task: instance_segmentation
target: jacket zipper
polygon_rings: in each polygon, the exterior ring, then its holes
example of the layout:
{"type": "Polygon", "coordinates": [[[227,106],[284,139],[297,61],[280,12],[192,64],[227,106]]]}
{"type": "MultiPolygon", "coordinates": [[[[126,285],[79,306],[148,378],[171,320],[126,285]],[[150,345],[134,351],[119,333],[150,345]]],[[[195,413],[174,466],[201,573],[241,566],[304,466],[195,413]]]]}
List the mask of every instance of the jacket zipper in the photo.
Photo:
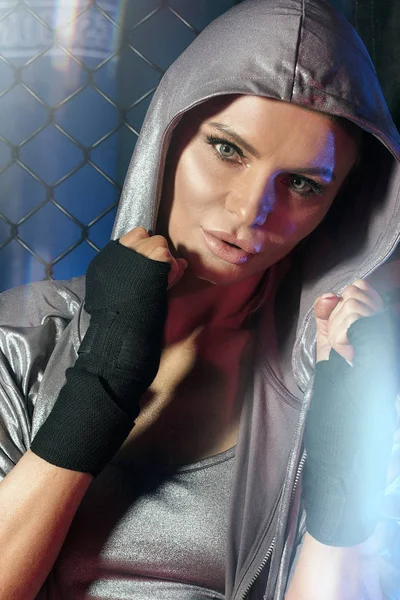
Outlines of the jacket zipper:
{"type": "MultiPolygon", "coordinates": [[[[276,537],[274,536],[268,549],[267,553],[252,578],[239,600],[244,600],[260,574],[265,567],[271,557],[276,540],[276,537]]],[[[289,506],[289,512],[292,505],[293,500],[295,493],[301,474],[306,458],[306,453],[304,450],[302,457],[298,466],[294,483],[291,495],[289,506]]]]}
{"type": "MultiPolygon", "coordinates": [[[[257,569],[255,573],[239,600],[245,600],[248,593],[258,577],[268,562],[271,557],[276,540],[275,535],[269,547],[266,555],[257,569]]],[[[305,449],[300,460],[297,470],[293,487],[289,504],[289,513],[291,508],[297,485],[307,457],[305,449]]],[[[384,263],[393,252],[399,240],[399,236],[398,235],[396,241],[386,253],[383,259],[370,265],[368,272],[362,276],[366,277],[379,266],[384,263]]]]}
{"type": "Polygon", "coordinates": [[[307,454],[305,450],[303,450],[302,456],[298,466],[294,483],[291,496],[289,507],[289,511],[290,511],[297,486],[305,463],[306,462],[307,454]]]}
{"type": "Polygon", "coordinates": [[[239,600],[245,600],[245,599],[251,588],[262,571],[268,562],[272,554],[273,549],[275,544],[276,539],[275,536],[272,540],[270,547],[268,549],[267,553],[247,587],[243,593],[239,600]]]}
{"type": "MultiPolygon", "coordinates": [[[[268,549],[267,553],[241,596],[238,600],[245,600],[248,593],[265,566],[268,562],[272,554],[274,546],[277,538],[274,536],[268,549]]],[[[289,504],[289,513],[293,500],[294,496],[307,455],[305,451],[303,451],[302,457],[298,466],[293,487],[289,504]]],[[[383,259],[378,262],[379,267],[393,252],[397,244],[399,236],[398,235],[396,243],[392,244],[383,259]]],[[[366,277],[377,268],[375,265],[370,265],[370,267],[366,274],[362,277],[366,277]]],[[[269,369],[275,375],[273,371],[269,369]]],[[[304,332],[304,327],[302,333],[304,332]]]]}
{"type": "MultiPolygon", "coordinates": [[[[274,536],[268,549],[267,553],[244,591],[238,600],[245,600],[251,588],[271,557],[276,540],[276,537],[274,536]]],[[[294,496],[306,458],[306,452],[303,451],[302,457],[298,466],[294,483],[289,504],[289,513],[293,500],[294,496]]],[[[378,265],[382,264],[393,252],[397,244],[398,239],[390,248],[383,259],[379,261],[378,265]]],[[[375,265],[370,265],[370,267],[366,274],[362,277],[366,277],[377,268],[375,265]]],[[[268,370],[273,372],[272,373],[275,378],[275,375],[271,368],[268,370]]],[[[305,332],[303,326],[303,330],[301,333],[305,332]]]]}

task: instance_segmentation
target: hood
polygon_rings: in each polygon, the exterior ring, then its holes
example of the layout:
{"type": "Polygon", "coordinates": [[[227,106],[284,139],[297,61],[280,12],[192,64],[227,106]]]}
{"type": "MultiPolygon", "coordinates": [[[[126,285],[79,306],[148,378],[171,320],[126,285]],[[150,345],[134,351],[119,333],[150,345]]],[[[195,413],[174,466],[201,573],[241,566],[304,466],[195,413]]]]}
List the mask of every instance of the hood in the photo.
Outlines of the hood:
{"type": "Polygon", "coordinates": [[[293,255],[293,261],[279,292],[284,301],[279,303],[279,323],[285,324],[278,333],[281,360],[301,390],[305,390],[313,371],[315,330],[312,308],[315,298],[325,291],[339,292],[354,279],[367,276],[390,255],[399,238],[400,139],[387,107],[371,60],[361,40],[346,19],[325,0],[247,0],[225,13],[206,28],[166,72],[154,96],[143,125],[127,175],[112,236],[114,240],[138,225],[154,231],[162,189],[165,160],[172,133],[183,114],[198,104],[216,96],[228,94],[245,94],[265,96],[349,119],[365,131],[364,152],[357,178],[340,193],[326,219],[293,255]]]}

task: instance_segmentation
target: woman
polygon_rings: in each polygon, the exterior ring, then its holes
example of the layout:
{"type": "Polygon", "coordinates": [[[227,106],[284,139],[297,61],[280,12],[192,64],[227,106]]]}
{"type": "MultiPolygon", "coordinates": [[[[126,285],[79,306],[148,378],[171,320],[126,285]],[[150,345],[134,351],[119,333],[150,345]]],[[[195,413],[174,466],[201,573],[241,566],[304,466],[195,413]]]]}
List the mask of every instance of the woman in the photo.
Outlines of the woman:
{"type": "Polygon", "coordinates": [[[373,535],[383,511],[382,498],[394,424],[393,406],[397,383],[382,299],[363,279],[392,252],[399,236],[399,141],[366,51],[350,26],[322,0],[252,0],[239,5],[209,26],[173,65],[161,83],[145,121],[124,188],[112,241],[91,264],[85,281],[41,282],[3,294],[1,442],[2,481],[0,488],[2,514],[0,586],[3,598],[242,598],[347,600],[355,597],[382,598],[395,584],[395,571],[379,582],[373,535]],[[392,388],[385,391],[381,382],[390,380],[392,388]]]}

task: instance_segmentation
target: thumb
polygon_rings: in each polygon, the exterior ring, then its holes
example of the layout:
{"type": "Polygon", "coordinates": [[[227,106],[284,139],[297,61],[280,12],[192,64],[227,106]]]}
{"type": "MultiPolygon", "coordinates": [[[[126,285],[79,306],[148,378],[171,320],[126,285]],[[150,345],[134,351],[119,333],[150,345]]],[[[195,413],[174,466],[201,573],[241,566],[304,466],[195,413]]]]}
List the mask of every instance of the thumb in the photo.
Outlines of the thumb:
{"type": "Polygon", "coordinates": [[[171,263],[171,270],[169,274],[168,281],[168,289],[169,289],[178,283],[178,282],[182,277],[188,265],[187,261],[182,258],[173,259],[171,263]]]}
{"type": "Polygon", "coordinates": [[[328,326],[329,318],[333,311],[340,301],[340,298],[334,294],[330,293],[322,296],[318,297],[314,304],[314,313],[316,320],[317,336],[316,340],[317,362],[324,360],[328,360],[329,358],[330,351],[332,347],[329,341],[329,331],[328,326]]]}
{"type": "Polygon", "coordinates": [[[339,302],[340,301],[340,297],[333,293],[329,293],[317,298],[314,304],[314,312],[317,322],[317,328],[318,326],[318,321],[321,322],[328,320],[332,312],[339,302]]]}

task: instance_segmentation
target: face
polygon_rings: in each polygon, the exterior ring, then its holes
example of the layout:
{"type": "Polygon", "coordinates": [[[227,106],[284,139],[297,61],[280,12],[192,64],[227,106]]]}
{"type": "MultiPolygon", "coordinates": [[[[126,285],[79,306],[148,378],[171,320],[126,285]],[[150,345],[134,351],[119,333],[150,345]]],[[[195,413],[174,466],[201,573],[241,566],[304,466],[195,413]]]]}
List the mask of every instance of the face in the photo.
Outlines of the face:
{"type": "Polygon", "coordinates": [[[158,226],[159,232],[166,235],[176,253],[188,260],[191,272],[198,278],[217,284],[229,284],[262,274],[270,266],[286,255],[322,221],[357,157],[357,144],[340,126],[325,115],[284,102],[257,96],[231,96],[210,101],[190,111],[175,130],[168,158],[158,226]]]}

